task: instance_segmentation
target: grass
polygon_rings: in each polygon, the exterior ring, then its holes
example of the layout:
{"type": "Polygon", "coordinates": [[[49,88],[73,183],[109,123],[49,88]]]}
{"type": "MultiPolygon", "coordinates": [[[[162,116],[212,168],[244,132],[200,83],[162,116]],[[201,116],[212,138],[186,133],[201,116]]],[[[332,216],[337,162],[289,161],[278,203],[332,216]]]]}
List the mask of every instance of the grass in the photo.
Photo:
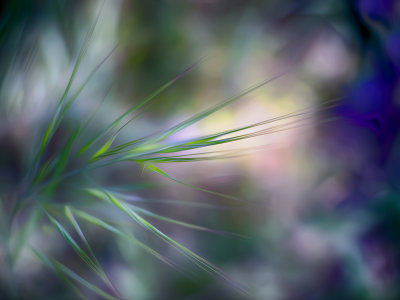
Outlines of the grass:
{"type": "MultiPolygon", "coordinates": [[[[176,183],[202,192],[233,201],[239,201],[235,195],[229,195],[199,187],[170,176],[160,165],[168,163],[202,161],[231,158],[241,154],[243,150],[214,151],[212,147],[284,130],[307,124],[307,120],[312,114],[312,109],[307,109],[249,125],[177,142],[170,142],[168,138],[231,104],[283,75],[264,80],[234,95],[230,98],[191,117],[169,128],[145,137],[134,137],[130,140],[118,143],[118,137],[122,130],[138,116],[139,110],[148,105],[179,79],[201,62],[200,59],[147,97],[130,108],[94,135],[88,136],[84,134],[93,118],[89,117],[87,121],[77,124],[58,151],[51,150],[50,146],[73,104],[94,74],[114,52],[115,48],[98,65],[73,93],[71,89],[88,48],[99,17],[99,15],[87,34],[67,84],[48,123],[37,145],[37,152],[31,162],[22,186],[23,190],[14,201],[8,216],[4,207],[0,212],[4,215],[2,227],[4,240],[7,241],[8,264],[10,269],[14,268],[24,248],[30,249],[42,263],[50,269],[78,295],[83,298],[87,298],[86,289],[105,299],[119,299],[123,297],[108,276],[89,241],[85,232],[89,225],[112,234],[117,238],[121,238],[146,252],[151,256],[165,263],[178,271],[190,276],[179,264],[149,246],[128,229],[134,226],[148,232],[170,247],[174,249],[200,269],[226,282],[239,293],[250,296],[249,288],[231,278],[227,273],[174,239],[151,223],[151,219],[195,230],[205,231],[242,238],[239,234],[221,231],[167,217],[142,208],[125,200],[115,191],[116,186],[102,186],[95,181],[85,186],[70,186],[68,190],[80,195],[80,199],[98,199],[87,207],[83,207],[79,201],[59,201],[63,196],[63,185],[73,178],[78,182],[88,171],[96,169],[100,172],[108,172],[105,167],[123,163],[134,163],[146,170],[164,177],[176,183]],[[34,231],[41,230],[42,224],[49,224],[56,229],[68,247],[75,253],[83,265],[100,280],[95,284],[56,258],[47,256],[46,249],[39,249],[30,244],[30,237],[34,231]],[[108,220],[92,211],[94,206],[106,208],[111,214],[108,220]],[[113,219],[112,215],[125,216],[131,221],[128,225],[117,218],[113,219]],[[25,216],[22,225],[17,225],[19,216],[25,216]],[[285,123],[277,125],[278,120],[285,123]],[[203,152],[203,148],[212,148],[203,152]]],[[[333,103],[328,103],[324,109],[333,103]]]]}

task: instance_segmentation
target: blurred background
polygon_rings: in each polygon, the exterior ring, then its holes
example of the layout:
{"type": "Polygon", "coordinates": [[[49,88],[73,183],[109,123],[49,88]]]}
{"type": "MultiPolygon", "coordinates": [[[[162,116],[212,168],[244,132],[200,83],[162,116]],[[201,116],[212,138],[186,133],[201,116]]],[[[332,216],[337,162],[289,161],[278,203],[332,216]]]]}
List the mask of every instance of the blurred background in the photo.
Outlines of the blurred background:
{"type": "MultiPolygon", "coordinates": [[[[174,136],[170,140],[182,140],[246,125],[305,110],[307,114],[296,115],[267,125],[274,132],[213,148],[208,151],[232,151],[235,155],[212,161],[162,164],[162,169],[175,178],[196,186],[235,196],[238,200],[229,200],[184,186],[132,164],[121,164],[92,172],[90,176],[99,182],[140,200],[141,207],[178,220],[237,234],[233,235],[193,230],[154,220],[158,228],[217,266],[250,290],[250,296],[242,295],[231,285],[189,264],[180,254],[138,229],[133,229],[141,239],[188,270],[194,278],[189,278],[131,245],[107,233],[88,227],[89,239],[104,268],[124,299],[269,299],[273,300],[310,299],[400,299],[400,199],[399,195],[400,147],[400,3],[395,0],[295,0],[246,1],[242,0],[136,1],[31,1],[13,0],[0,3],[0,196],[5,211],[19,185],[30,159],[35,151],[35,142],[45,127],[67,82],[86,34],[99,14],[99,19],[73,88],[77,88],[116,45],[115,50],[78,97],[56,135],[54,144],[71,134],[74,124],[87,118],[99,107],[86,136],[91,136],[125,111],[200,59],[200,63],[187,72],[121,132],[119,139],[123,142],[165,129],[196,113],[221,102],[260,81],[284,75],[174,136]]],[[[13,272],[22,299],[74,299],[74,292],[26,250],[13,272]]],[[[44,222],[31,241],[89,277],[89,269],[77,264],[72,251],[53,228],[44,222]]],[[[7,299],[10,273],[3,265],[5,255],[4,248],[0,247],[0,299],[7,299]]],[[[67,196],[80,197],[65,189],[56,200],[62,202],[67,196]]],[[[87,298],[98,299],[89,293],[87,298]]]]}

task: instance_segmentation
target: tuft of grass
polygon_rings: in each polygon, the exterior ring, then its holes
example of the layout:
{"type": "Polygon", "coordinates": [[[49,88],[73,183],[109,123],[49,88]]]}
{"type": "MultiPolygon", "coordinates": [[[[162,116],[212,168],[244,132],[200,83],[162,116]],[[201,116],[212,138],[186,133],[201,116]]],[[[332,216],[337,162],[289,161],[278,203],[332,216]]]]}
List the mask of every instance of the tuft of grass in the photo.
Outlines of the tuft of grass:
{"type": "MultiPolygon", "coordinates": [[[[100,14],[88,31],[66,86],[49,121],[38,143],[38,150],[32,161],[23,185],[25,189],[14,202],[8,224],[1,225],[3,229],[8,227],[9,231],[1,236],[14,235],[14,241],[9,250],[9,262],[11,267],[15,265],[23,248],[29,246],[41,262],[52,270],[82,298],[86,297],[82,289],[87,289],[105,299],[121,299],[122,297],[102,266],[85,233],[85,225],[95,226],[129,242],[180,272],[190,275],[175,262],[153,249],[128,230],[132,225],[150,233],[180,253],[201,270],[227,282],[239,292],[245,295],[250,295],[249,289],[233,279],[225,272],[165,233],[148,220],[152,219],[195,230],[205,231],[244,238],[238,234],[223,231],[181,221],[158,214],[126,201],[115,191],[119,186],[102,186],[97,183],[83,187],[71,187],[70,190],[77,192],[84,190],[86,198],[91,197],[99,200],[89,207],[81,207],[79,201],[59,200],[63,196],[62,185],[72,178],[76,179],[83,178],[87,171],[121,163],[135,163],[150,171],[181,185],[206,193],[234,201],[240,201],[233,195],[228,195],[192,185],[169,175],[158,164],[226,159],[242,153],[236,149],[220,152],[211,150],[201,152],[202,149],[247,139],[307,124],[307,120],[312,114],[312,109],[307,109],[249,125],[177,142],[169,142],[168,138],[231,104],[283,75],[264,80],[234,95],[230,98],[191,117],[165,130],[145,137],[132,137],[131,140],[119,144],[117,137],[124,128],[137,117],[140,111],[159,96],[179,79],[201,62],[199,60],[144,99],[127,110],[117,118],[91,137],[87,137],[82,134],[93,119],[93,115],[85,122],[79,123],[67,138],[64,145],[58,150],[51,152],[49,146],[75,100],[96,72],[112,54],[116,48],[112,49],[108,54],[79,86],[75,92],[71,94],[71,88],[87,51],[100,14]],[[101,285],[96,285],[58,260],[45,254],[46,249],[39,249],[29,245],[29,236],[43,224],[51,224],[58,232],[67,246],[71,248],[85,266],[101,281],[101,285]],[[124,215],[131,221],[128,225],[114,220],[108,221],[91,210],[92,206],[105,208],[111,212],[124,215]],[[18,216],[23,214],[28,216],[23,225],[16,230],[12,229],[18,216]],[[274,125],[277,121],[286,121],[282,124],[274,125]],[[266,125],[271,127],[259,129],[266,125]]],[[[131,183],[138,188],[147,188],[143,185],[131,183]]],[[[335,102],[331,102],[321,109],[327,108],[335,102]]],[[[4,214],[4,209],[1,205],[0,214],[4,214]]]]}

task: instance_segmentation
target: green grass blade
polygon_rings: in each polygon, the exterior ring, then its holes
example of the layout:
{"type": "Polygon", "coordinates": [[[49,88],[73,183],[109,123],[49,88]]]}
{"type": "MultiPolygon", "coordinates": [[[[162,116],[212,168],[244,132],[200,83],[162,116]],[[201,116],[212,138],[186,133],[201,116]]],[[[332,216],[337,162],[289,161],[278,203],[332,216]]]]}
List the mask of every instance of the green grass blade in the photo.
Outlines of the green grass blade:
{"type": "MultiPolygon", "coordinates": [[[[201,120],[205,118],[213,113],[234,102],[238,100],[244,96],[265,85],[270,82],[282,76],[282,74],[266,80],[251,87],[230,98],[225,101],[202,112],[189,118],[184,121],[161,133],[155,136],[155,137],[143,139],[143,142],[137,147],[128,152],[132,155],[137,155],[137,154],[150,149],[154,149],[158,147],[158,142],[176,133],[201,120]]],[[[127,147],[132,145],[128,143],[118,149],[111,149],[115,152],[109,152],[104,154],[103,156],[107,156],[110,154],[114,154],[119,151],[123,150],[127,147]]],[[[217,138],[215,137],[226,134],[231,133],[227,131],[227,132],[218,134],[214,137],[209,137],[209,139],[217,138]]],[[[237,130],[243,130],[247,128],[245,128],[237,130]]],[[[136,140],[134,144],[138,144],[136,140]]],[[[129,155],[125,157],[129,157],[129,155]]]]}
{"type": "Polygon", "coordinates": [[[155,173],[159,174],[175,182],[180,184],[197,190],[200,191],[214,195],[228,199],[236,201],[241,201],[237,198],[232,196],[217,192],[209,190],[195,186],[191,185],[174,178],[159,168],[154,165],[150,163],[146,163],[146,168],[151,171],[155,173]]]}
{"type": "Polygon", "coordinates": [[[83,299],[87,299],[72,281],[70,280],[61,272],[55,267],[51,260],[41,253],[32,247],[31,248],[31,249],[38,259],[46,266],[58,275],[60,278],[62,280],[79,296],[83,299]]]}
{"type": "Polygon", "coordinates": [[[39,209],[34,208],[32,209],[33,211],[29,214],[28,221],[27,219],[18,233],[12,252],[12,265],[14,265],[18,259],[19,256],[21,251],[25,245],[31,234],[35,229],[38,222],[39,222],[41,214],[39,209]]]}
{"type": "Polygon", "coordinates": [[[56,270],[60,271],[61,272],[82,285],[96,293],[98,295],[108,300],[116,300],[119,299],[115,297],[108,293],[107,293],[93,284],[89,282],[68,268],[64,265],[55,260],[51,260],[51,262],[56,270]]]}
{"type": "MultiPolygon", "coordinates": [[[[148,152],[135,153],[136,150],[132,151],[128,154],[118,158],[120,161],[127,160],[138,162],[155,161],[159,160],[162,162],[181,162],[197,160],[196,161],[202,160],[200,156],[196,159],[190,158],[184,158],[179,155],[175,156],[163,157],[151,156],[158,154],[166,154],[192,150],[229,143],[245,139],[286,130],[307,124],[303,122],[307,119],[302,119],[275,126],[245,134],[235,136],[222,139],[214,139],[229,133],[224,132],[209,136],[206,136],[188,141],[180,142],[170,145],[165,145],[148,152]]],[[[218,158],[217,156],[212,159],[218,158]]]]}
{"type": "MultiPolygon", "coordinates": [[[[207,152],[203,152],[188,154],[183,154],[167,156],[154,156],[139,158],[132,160],[141,163],[149,163],[147,162],[156,163],[161,163],[184,162],[194,162],[212,160],[216,160],[236,158],[243,155],[239,150],[235,149],[221,151],[207,152]],[[215,154],[219,152],[221,154],[215,154]]],[[[253,148],[248,148],[251,149],[253,148]]]]}
{"type": "Polygon", "coordinates": [[[90,245],[82,231],[72,212],[70,207],[65,205],[64,212],[67,218],[74,228],[84,243],[97,267],[99,277],[102,279],[115,294],[119,294],[118,293],[103,269],[100,264],[90,245]]]}
{"type": "Polygon", "coordinates": [[[58,221],[48,214],[47,215],[48,217],[51,222],[57,229],[67,243],[77,254],[94,272],[98,274],[102,274],[102,269],[97,266],[97,264],[92,261],[92,260],[85,252],[76,242],[67,231],[58,221]]]}
{"type": "Polygon", "coordinates": [[[127,206],[140,215],[144,215],[160,220],[173,224],[188,228],[197,230],[210,232],[225,235],[231,235],[244,238],[244,236],[236,233],[224,231],[216,230],[202,226],[196,225],[189,223],[181,221],[176,220],[171,218],[160,215],[155,213],[136,206],[129,204],[127,204],[127,206]]]}
{"type": "Polygon", "coordinates": [[[81,239],[84,243],[94,258],[95,256],[91,248],[79,225],[73,215],[70,207],[69,206],[65,206],[64,208],[64,212],[67,218],[78,234],[81,239]]]}
{"type": "MultiPolygon", "coordinates": [[[[51,159],[51,163],[43,165],[41,172],[38,174],[42,174],[32,183],[35,184],[40,183],[41,180],[45,179],[46,174],[48,177],[51,173],[52,178],[57,178],[64,171],[67,166],[70,154],[73,144],[80,132],[80,126],[78,126],[67,140],[66,144],[59,153],[55,157],[51,159]]],[[[51,182],[46,186],[46,190],[49,195],[53,194],[57,186],[58,182],[51,182]]]]}
{"type": "Polygon", "coordinates": [[[248,88],[243,91],[219,104],[216,105],[200,113],[189,118],[182,122],[163,132],[156,137],[152,139],[149,142],[153,143],[164,139],[174,134],[203,119],[219,110],[228,105],[238,100],[248,94],[278,78],[285,74],[281,74],[279,75],[267,80],[265,80],[248,88]]]}
{"type": "Polygon", "coordinates": [[[130,209],[128,205],[118,199],[109,193],[106,192],[105,194],[114,205],[126,214],[133,220],[140,225],[150,231],[170,245],[181,253],[196,265],[205,271],[209,273],[225,280],[231,284],[244,294],[249,295],[249,292],[243,287],[234,281],[223,271],[203,258],[168,236],[161,231],[139,215],[131,209],[130,209]]]}
{"type": "Polygon", "coordinates": [[[100,219],[80,210],[74,209],[75,214],[82,219],[93,225],[100,227],[115,234],[132,243],[141,248],[153,256],[182,273],[182,270],[176,264],[153,249],[145,244],[141,242],[131,235],[126,233],[106,222],[100,219]]]}
{"type": "Polygon", "coordinates": [[[71,96],[63,107],[60,113],[60,117],[57,125],[57,127],[71,106],[88,83],[93,77],[101,67],[112,55],[115,51],[117,49],[118,45],[116,45],[106,56],[92,71],[80,86],[75,93],[71,96]]]}
{"type": "Polygon", "coordinates": [[[97,134],[91,139],[78,151],[78,155],[82,154],[98,140],[107,134],[113,129],[127,116],[132,113],[136,111],[148,103],[153,100],[160,94],[174,83],[186,73],[197,65],[201,60],[194,62],[194,64],[190,66],[180,74],[174,78],[170,81],[163,85],[154,92],[140,102],[133,106],[116,119],[112,123],[97,134]]]}
{"type": "Polygon", "coordinates": [[[96,161],[95,160],[109,149],[114,140],[115,140],[116,136],[113,136],[91,157],[90,162],[96,161]]]}
{"type": "Polygon", "coordinates": [[[52,173],[53,177],[59,176],[65,169],[67,165],[68,160],[70,157],[71,151],[74,143],[82,133],[87,127],[96,114],[98,110],[105,100],[108,93],[103,97],[102,102],[98,105],[96,109],[92,111],[90,115],[83,124],[78,123],[73,132],[69,137],[60,153],[54,157],[50,158],[44,163],[34,179],[33,180],[31,186],[32,186],[41,182],[52,173]]]}
{"type": "MultiPolygon", "coordinates": [[[[120,160],[132,160],[140,162],[144,156],[160,153],[169,153],[216,145],[246,138],[247,136],[242,135],[237,138],[218,140],[217,139],[227,135],[250,129],[264,125],[288,119],[298,118],[296,117],[308,118],[313,115],[314,110],[310,108],[306,108],[301,110],[290,113],[234,129],[223,131],[208,135],[191,139],[186,141],[182,141],[171,144],[150,143],[151,138],[143,138],[139,140],[136,140],[122,144],[111,149],[96,158],[100,159],[111,156],[116,156],[120,155],[120,160]],[[131,147],[136,145],[136,147],[132,149],[131,147]]],[[[326,109],[335,105],[335,100],[331,100],[320,108],[321,111],[326,109]]],[[[265,130],[265,133],[274,132],[271,128],[270,130],[265,130]]],[[[252,137],[252,135],[248,135],[248,137],[252,137]]],[[[167,162],[164,158],[163,162],[167,162]]]]}
{"type": "Polygon", "coordinates": [[[40,144],[38,155],[38,160],[40,157],[54,133],[57,127],[61,120],[60,119],[65,101],[70,90],[73,82],[75,78],[80,65],[84,56],[85,55],[91,40],[94,30],[98,22],[99,17],[101,12],[99,12],[94,22],[86,35],[85,39],[73,68],[72,72],[66,87],[57,105],[55,113],[54,113],[50,122],[44,134],[40,144]]]}
{"type": "MultiPolygon", "coordinates": [[[[75,129],[68,139],[65,145],[62,150],[54,159],[52,160],[58,162],[53,164],[55,168],[53,175],[55,177],[59,176],[64,170],[68,162],[73,144],[83,129],[80,123],[75,129]]],[[[116,48],[115,46],[110,52],[103,60],[103,61],[98,64],[79,88],[74,94],[67,102],[65,106],[63,106],[55,128],[59,127],[59,124],[64,117],[70,107],[90,80],[105,62],[112,54],[116,48]]],[[[50,191],[55,189],[55,184],[49,187],[50,191]]],[[[51,172],[49,170],[47,173],[51,172]]]]}

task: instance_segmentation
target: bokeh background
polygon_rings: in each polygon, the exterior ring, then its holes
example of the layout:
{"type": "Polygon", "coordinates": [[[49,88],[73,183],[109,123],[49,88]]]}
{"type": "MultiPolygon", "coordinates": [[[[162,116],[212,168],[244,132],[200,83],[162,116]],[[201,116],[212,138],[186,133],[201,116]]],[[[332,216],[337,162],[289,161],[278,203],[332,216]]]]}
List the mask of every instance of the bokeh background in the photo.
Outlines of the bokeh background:
{"type": "MultiPolygon", "coordinates": [[[[308,113],[273,123],[269,127],[282,125],[283,130],[215,148],[209,151],[233,150],[234,156],[215,161],[163,164],[162,168],[173,177],[203,188],[235,196],[240,201],[232,201],[183,186],[156,174],[141,171],[140,166],[122,164],[89,174],[104,185],[114,186],[139,200],[142,207],[175,219],[235,233],[231,235],[193,230],[155,220],[154,224],[175,239],[219,267],[251,291],[249,296],[241,295],[235,287],[192,266],[180,255],[139,230],[136,234],[163,254],[176,260],[192,274],[194,279],[183,275],[140,250],[106,233],[87,227],[93,247],[106,271],[125,299],[374,299],[400,299],[400,199],[399,195],[400,141],[400,3],[395,0],[303,0],[268,1],[214,0],[162,1],[31,1],[13,0],[0,3],[0,176],[1,198],[4,208],[18,186],[34,149],[35,141],[47,122],[67,81],[86,33],[99,13],[99,20],[76,82],[81,82],[117,44],[116,50],[86,87],[72,107],[55,138],[60,139],[69,134],[77,121],[87,118],[103,102],[88,130],[95,132],[105,126],[130,107],[201,59],[200,63],[176,82],[121,133],[121,141],[153,133],[170,126],[241,91],[259,81],[283,75],[238,101],[172,137],[179,140],[253,123],[306,109],[308,113]],[[139,183],[141,187],[134,191],[132,186],[139,183]]],[[[0,299],[9,297],[9,280],[17,281],[20,299],[74,299],[74,292],[26,250],[13,273],[3,266],[5,251],[0,247],[0,299]]],[[[89,277],[89,272],[76,259],[54,229],[43,223],[41,229],[32,236],[32,241],[89,277]]]]}

